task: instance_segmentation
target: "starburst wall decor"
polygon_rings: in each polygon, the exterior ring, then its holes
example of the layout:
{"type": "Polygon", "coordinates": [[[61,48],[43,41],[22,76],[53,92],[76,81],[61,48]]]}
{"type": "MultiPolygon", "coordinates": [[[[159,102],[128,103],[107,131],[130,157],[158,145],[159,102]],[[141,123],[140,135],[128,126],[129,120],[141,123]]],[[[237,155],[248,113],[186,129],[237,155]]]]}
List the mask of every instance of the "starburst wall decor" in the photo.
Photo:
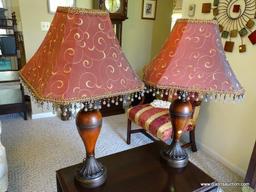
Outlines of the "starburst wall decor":
{"type": "Polygon", "coordinates": [[[203,3],[202,8],[202,13],[208,13],[213,12],[214,19],[218,21],[219,25],[219,29],[221,33],[222,38],[226,39],[224,46],[224,50],[227,52],[233,52],[234,47],[235,45],[234,38],[240,38],[241,42],[238,47],[240,53],[246,52],[246,45],[244,42],[244,38],[248,37],[248,38],[253,45],[256,44],[256,32],[255,28],[256,8],[256,0],[213,0],[213,4],[209,3],[203,3]]]}

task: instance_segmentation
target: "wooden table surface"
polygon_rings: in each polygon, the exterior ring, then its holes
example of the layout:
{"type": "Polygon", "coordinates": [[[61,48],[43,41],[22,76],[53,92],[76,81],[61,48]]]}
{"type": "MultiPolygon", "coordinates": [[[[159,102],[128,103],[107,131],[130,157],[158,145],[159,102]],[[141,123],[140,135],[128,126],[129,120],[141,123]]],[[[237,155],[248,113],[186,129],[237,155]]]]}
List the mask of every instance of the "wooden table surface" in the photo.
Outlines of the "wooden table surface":
{"type": "Polygon", "coordinates": [[[215,181],[212,178],[198,168],[193,164],[189,162],[185,168],[181,169],[175,169],[167,166],[160,156],[160,150],[163,146],[162,142],[154,142],[154,143],[132,149],[97,159],[104,164],[103,165],[107,167],[107,179],[106,183],[99,187],[94,189],[88,189],[80,187],[76,182],[75,184],[74,176],[81,166],[81,164],[76,165],[61,169],[56,172],[58,192],[173,192],[171,191],[180,192],[190,192],[201,187],[200,183],[211,183],[215,181]]]}

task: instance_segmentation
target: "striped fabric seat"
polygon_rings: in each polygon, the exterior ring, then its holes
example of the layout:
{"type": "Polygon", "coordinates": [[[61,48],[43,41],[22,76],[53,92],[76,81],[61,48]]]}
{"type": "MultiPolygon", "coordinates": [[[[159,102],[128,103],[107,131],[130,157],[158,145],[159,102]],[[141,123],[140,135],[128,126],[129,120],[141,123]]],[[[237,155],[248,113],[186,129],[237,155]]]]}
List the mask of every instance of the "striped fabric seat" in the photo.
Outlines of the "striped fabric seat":
{"type": "MultiPolygon", "coordinates": [[[[141,127],[145,129],[145,131],[163,141],[165,141],[171,137],[172,133],[172,126],[170,121],[169,110],[167,109],[154,107],[149,104],[141,104],[143,105],[138,105],[128,109],[128,119],[135,123],[141,127]]],[[[191,121],[187,124],[189,125],[185,127],[183,131],[190,131],[194,128],[193,124],[193,120],[191,118],[191,121]]]]}

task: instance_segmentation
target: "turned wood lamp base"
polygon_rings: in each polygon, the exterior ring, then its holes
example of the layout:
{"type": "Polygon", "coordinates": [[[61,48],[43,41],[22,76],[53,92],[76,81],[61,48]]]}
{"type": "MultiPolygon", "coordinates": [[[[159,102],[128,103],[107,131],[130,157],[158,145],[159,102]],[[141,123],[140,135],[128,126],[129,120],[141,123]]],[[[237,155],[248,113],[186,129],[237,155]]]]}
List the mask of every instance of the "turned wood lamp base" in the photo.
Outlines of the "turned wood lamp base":
{"type": "Polygon", "coordinates": [[[176,99],[171,105],[169,109],[170,117],[173,129],[173,139],[171,144],[168,148],[163,150],[160,152],[161,156],[167,163],[170,167],[177,168],[181,168],[185,167],[188,163],[188,156],[186,152],[181,146],[179,141],[182,133],[183,128],[187,125],[188,121],[191,117],[192,113],[192,106],[190,102],[185,100],[186,99],[176,99]]]}
{"type": "Polygon", "coordinates": [[[181,168],[185,167],[188,163],[188,156],[186,152],[181,146],[179,142],[172,142],[171,146],[166,150],[166,149],[161,151],[160,153],[162,158],[166,161],[169,166],[173,168],[181,168]]]}
{"type": "MultiPolygon", "coordinates": [[[[105,182],[107,178],[107,169],[103,166],[101,165],[100,169],[96,174],[92,175],[88,174],[83,171],[88,170],[89,167],[92,167],[92,165],[88,165],[87,163],[84,163],[82,169],[79,171],[75,177],[76,182],[77,182],[82,186],[86,188],[95,188],[100,186],[105,183],[105,182]]],[[[99,163],[95,158],[92,159],[94,159],[92,164],[99,163]]]]}
{"type": "Polygon", "coordinates": [[[82,139],[85,146],[86,152],[86,158],[83,163],[83,165],[81,169],[77,174],[75,177],[76,182],[77,182],[82,186],[86,188],[93,188],[97,187],[101,185],[106,181],[107,177],[107,169],[99,162],[95,159],[95,155],[94,152],[97,139],[101,129],[102,123],[102,116],[100,112],[96,110],[90,111],[85,112],[82,108],[78,113],[76,119],[76,123],[78,131],[82,139]]]}

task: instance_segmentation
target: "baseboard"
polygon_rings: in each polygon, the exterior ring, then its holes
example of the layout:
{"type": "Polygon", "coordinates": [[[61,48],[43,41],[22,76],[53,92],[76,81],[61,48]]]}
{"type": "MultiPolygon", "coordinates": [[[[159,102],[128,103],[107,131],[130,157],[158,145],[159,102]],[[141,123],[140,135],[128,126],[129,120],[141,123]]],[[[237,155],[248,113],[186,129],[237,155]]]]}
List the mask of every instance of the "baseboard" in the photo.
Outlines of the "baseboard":
{"type": "Polygon", "coordinates": [[[207,146],[201,143],[197,142],[197,143],[202,150],[208,154],[213,157],[220,162],[233,171],[242,177],[245,178],[246,173],[247,172],[238,167],[237,166],[226,159],[218,153],[207,146]]]}
{"type": "Polygon", "coordinates": [[[43,118],[54,117],[58,115],[51,113],[53,112],[48,112],[44,113],[32,114],[32,119],[38,119],[43,118]]]}
{"type": "MultiPolygon", "coordinates": [[[[245,178],[246,173],[247,172],[238,167],[234,164],[229,161],[221,155],[215,151],[204,144],[198,141],[196,141],[197,148],[202,149],[202,151],[203,151],[215,159],[223,164],[231,170],[243,178],[245,178]]],[[[182,135],[182,136],[187,142],[189,138],[188,135],[182,135]]]]}

